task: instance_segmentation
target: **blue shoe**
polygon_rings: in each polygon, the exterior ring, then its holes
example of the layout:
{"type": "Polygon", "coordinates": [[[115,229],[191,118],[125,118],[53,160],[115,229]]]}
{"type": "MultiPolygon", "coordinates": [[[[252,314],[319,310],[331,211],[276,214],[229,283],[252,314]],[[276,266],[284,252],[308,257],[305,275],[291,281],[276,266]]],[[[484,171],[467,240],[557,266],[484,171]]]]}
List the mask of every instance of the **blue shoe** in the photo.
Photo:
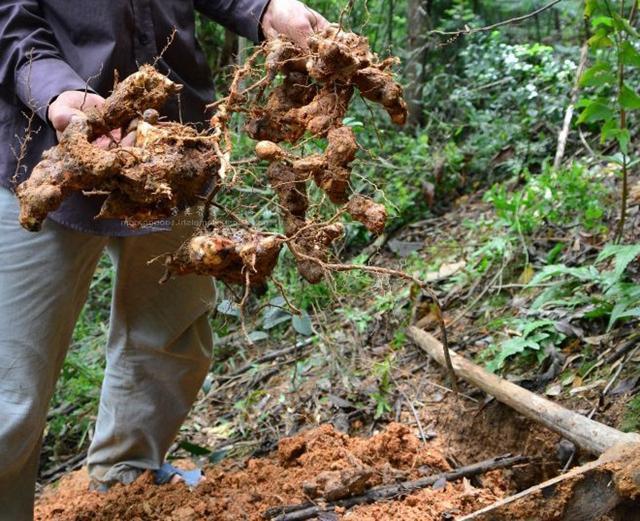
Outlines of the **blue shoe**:
{"type": "Polygon", "coordinates": [[[200,469],[188,470],[183,470],[175,467],[169,463],[165,462],[158,470],[154,471],[155,481],[158,485],[169,483],[172,478],[176,475],[180,476],[186,485],[190,487],[194,487],[199,484],[203,477],[200,469]]]}

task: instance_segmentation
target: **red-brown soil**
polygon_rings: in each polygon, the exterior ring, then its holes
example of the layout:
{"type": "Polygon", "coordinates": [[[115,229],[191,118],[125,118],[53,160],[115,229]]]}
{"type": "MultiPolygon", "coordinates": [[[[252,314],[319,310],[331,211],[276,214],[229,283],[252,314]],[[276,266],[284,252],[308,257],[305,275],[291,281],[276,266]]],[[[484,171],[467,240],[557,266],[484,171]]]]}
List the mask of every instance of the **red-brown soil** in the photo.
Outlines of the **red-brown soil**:
{"type": "MultiPolygon", "coordinates": [[[[280,441],[278,452],[264,458],[249,460],[243,463],[228,462],[205,469],[206,480],[192,491],[182,484],[156,486],[147,473],[131,485],[115,487],[105,494],[88,491],[89,479],[84,469],[66,476],[55,486],[48,488],[37,502],[35,519],[39,521],[124,520],[128,521],[159,520],[191,521],[200,520],[260,520],[264,511],[271,507],[308,502],[311,496],[338,497],[359,492],[372,486],[408,480],[450,469],[437,439],[422,444],[407,426],[395,423],[390,425],[381,433],[367,439],[347,436],[326,425],[280,441]]],[[[504,496],[510,487],[501,471],[494,471],[483,477],[484,488],[475,488],[467,479],[441,487],[431,487],[405,497],[340,512],[333,518],[357,521],[390,520],[439,520],[474,511],[504,496]]]]}

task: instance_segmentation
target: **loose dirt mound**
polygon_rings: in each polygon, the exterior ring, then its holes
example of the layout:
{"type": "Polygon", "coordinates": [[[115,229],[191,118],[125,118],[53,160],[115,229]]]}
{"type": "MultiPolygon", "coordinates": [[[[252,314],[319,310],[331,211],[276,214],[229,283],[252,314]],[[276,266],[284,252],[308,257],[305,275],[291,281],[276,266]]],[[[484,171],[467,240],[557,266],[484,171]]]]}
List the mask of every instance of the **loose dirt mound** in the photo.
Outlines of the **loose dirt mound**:
{"type": "MultiPolygon", "coordinates": [[[[232,462],[208,468],[205,482],[192,491],[181,484],[154,486],[150,475],[144,475],[129,487],[117,486],[106,494],[88,492],[88,479],[84,470],[66,477],[57,486],[46,491],[37,504],[35,519],[39,521],[124,520],[173,520],[178,521],[205,520],[261,520],[263,512],[268,508],[306,502],[313,498],[335,499],[359,493],[375,485],[394,483],[433,474],[450,469],[437,442],[421,443],[406,425],[392,424],[383,432],[368,439],[348,437],[327,424],[292,438],[281,439],[278,451],[267,458],[249,460],[242,464],[232,462]]],[[[476,489],[466,481],[429,488],[393,501],[358,507],[329,518],[358,521],[389,520],[439,520],[474,511],[493,502],[504,495],[507,485],[499,471],[494,471],[486,481],[488,488],[476,489]]]]}

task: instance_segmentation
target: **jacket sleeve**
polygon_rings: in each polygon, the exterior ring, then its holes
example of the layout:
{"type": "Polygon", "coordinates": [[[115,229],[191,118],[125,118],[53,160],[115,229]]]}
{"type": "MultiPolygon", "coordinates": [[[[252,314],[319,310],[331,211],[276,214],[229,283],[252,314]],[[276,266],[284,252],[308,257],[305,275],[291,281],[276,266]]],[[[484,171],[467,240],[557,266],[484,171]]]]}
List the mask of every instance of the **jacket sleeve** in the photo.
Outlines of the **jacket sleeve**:
{"type": "Polygon", "coordinates": [[[54,36],[40,8],[40,0],[1,0],[0,5],[0,85],[16,95],[24,104],[36,112],[47,123],[47,109],[50,102],[62,92],[68,90],[80,90],[86,88],[86,83],[65,61],[58,47],[54,36]]]}
{"type": "Polygon", "coordinates": [[[262,32],[260,26],[262,16],[270,0],[195,0],[195,8],[203,14],[238,34],[247,38],[256,43],[262,40],[262,32]]]}

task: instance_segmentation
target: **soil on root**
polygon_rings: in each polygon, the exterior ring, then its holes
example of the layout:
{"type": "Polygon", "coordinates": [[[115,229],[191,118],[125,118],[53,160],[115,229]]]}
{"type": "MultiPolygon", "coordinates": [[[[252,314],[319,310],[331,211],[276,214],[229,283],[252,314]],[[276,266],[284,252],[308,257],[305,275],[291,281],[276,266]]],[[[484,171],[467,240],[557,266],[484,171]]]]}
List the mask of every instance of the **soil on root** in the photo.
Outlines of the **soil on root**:
{"type": "MultiPolygon", "coordinates": [[[[260,520],[268,508],[307,502],[311,498],[338,498],[360,493],[370,487],[413,479],[451,469],[439,440],[421,443],[406,425],[392,423],[381,433],[369,438],[350,437],[326,425],[280,441],[278,451],[268,457],[242,462],[228,462],[205,469],[206,480],[192,491],[181,484],[156,486],[148,473],[129,486],[114,486],[106,495],[89,491],[86,470],[79,471],[64,478],[54,487],[50,487],[36,503],[36,521],[127,520],[167,520],[184,521],[212,519],[223,521],[260,520]]],[[[401,498],[336,512],[336,519],[359,521],[396,519],[430,521],[472,512],[493,502],[505,495],[508,485],[500,470],[489,473],[484,488],[476,488],[467,480],[426,489],[401,498]]]]}

